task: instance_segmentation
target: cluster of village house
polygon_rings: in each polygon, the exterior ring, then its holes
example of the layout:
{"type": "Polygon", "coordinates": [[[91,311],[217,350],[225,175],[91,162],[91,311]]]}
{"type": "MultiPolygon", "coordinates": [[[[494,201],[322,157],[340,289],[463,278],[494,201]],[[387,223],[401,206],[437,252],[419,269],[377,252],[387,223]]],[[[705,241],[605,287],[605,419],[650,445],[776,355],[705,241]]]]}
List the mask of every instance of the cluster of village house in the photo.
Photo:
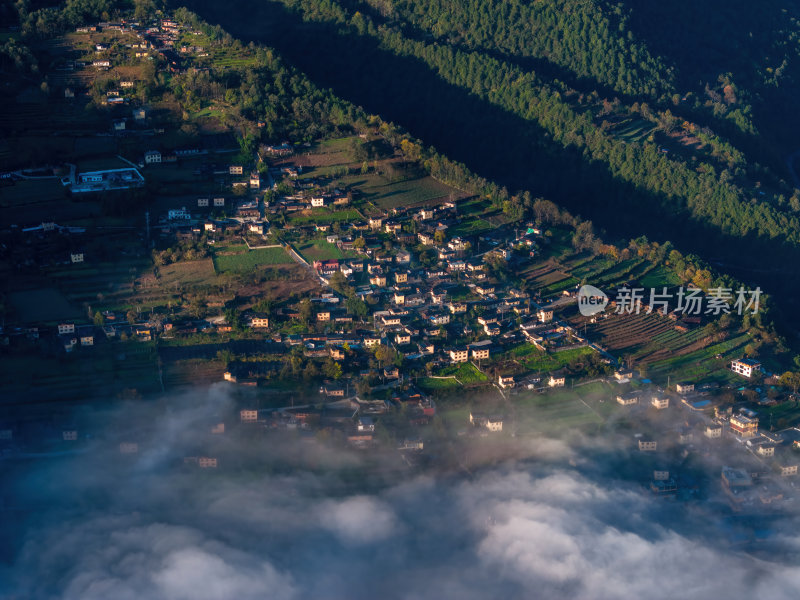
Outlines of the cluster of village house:
{"type": "MultiPolygon", "coordinates": [[[[338,272],[348,279],[357,298],[365,299],[370,312],[361,320],[345,309],[346,298],[330,288],[310,299],[314,309],[308,334],[279,334],[275,322],[299,318],[298,306],[281,307],[270,316],[248,311],[244,316],[247,327],[265,332],[265,338],[279,354],[299,345],[308,359],[332,359],[344,365],[344,379],[324,382],[319,391],[328,399],[323,410],[243,412],[242,421],[285,427],[303,427],[311,421],[340,422],[351,444],[368,444],[372,438],[375,418],[392,405],[403,406],[411,424],[425,424],[435,413],[435,401],[405,380],[400,370],[392,364],[381,366],[375,390],[386,389],[389,402],[365,403],[353,398],[355,385],[352,379],[368,373],[368,352],[378,345],[392,346],[407,364],[431,362],[440,366],[470,362],[479,365],[507,347],[527,340],[545,349],[587,343],[569,326],[555,321],[553,309],[539,304],[533,297],[490,277],[486,257],[528,261],[545,239],[541,230],[532,226],[522,233],[503,228],[470,240],[459,237],[436,236],[457,222],[457,203],[449,202],[437,207],[370,217],[362,223],[342,224],[337,235],[326,231],[327,239],[355,258],[315,262],[307,266],[325,283],[338,272]],[[436,248],[438,259],[432,268],[418,267],[411,245],[421,244],[436,248]],[[445,340],[466,338],[474,341],[453,346],[445,340]],[[416,234],[410,235],[401,227],[413,221],[416,234]],[[387,236],[398,242],[388,251],[383,242],[387,236]],[[355,416],[358,424],[349,432],[355,416]]],[[[228,333],[233,327],[220,318],[201,321],[186,319],[156,323],[129,323],[122,316],[106,311],[103,326],[61,322],[54,331],[65,352],[92,352],[91,347],[122,336],[148,341],[154,336],[180,336],[206,330],[228,333]]],[[[501,388],[564,386],[565,375],[557,373],[525,373],[523,378],[501,373],[495,383],[501,388]]],[[[203,221],[196,223],[183,220],[176,232],[210,234],[234,226],[232,221],[203,221]]],[[[245,363],[233,364],[224,379],[244,385],[257,383],[260,375],[245,363]]],[[[502,430],[502,418],[473,414],[469,421],[492,432],[502,430]]],[[[30,327],[20,331],[38,337],[39,327],[30,327]]],[[[419,449],[417,441],[406,441],[404,449],[419,449]]],[[[245,221],[248,226],[264,221],[245,221]]]]}
{"type": "MultiPolygon", "coordinates": [[[[507,347],[526,341],[546,351],[589,344],[574,328],[555,319],[553,308],[542,304],[539,299],[493,278],[486,259],[501,259],[515,268],[533,256],[547,239],[535,225],[519,231],[504,227],[470,239],[447,233],[458,221],[458,202],[450,201],[413,210],[399,208],[335,227],[321,224],[295,229],[308,237],[320,235],[354,258],[313,262],[310,266],[324,283],[339,272],[353,284],[357,298],[369,299],[370,314],[358,324],[345,306],[345,297],[329,289],[312,300],[316,333],[269,336],[287,349],[300,344],[309,357],[349,361],[346,372],[363,374],[365,351],[379,344],[391,346],[407,361],[421,360],[439,365],[472,362],[479,365],[507,347]],[[435,250],[436,262],[422,269],[409,248],[421,245],[435,250]],[[454,346],[444,340],[461,338],[475,340],[454,346]],[[385,248],[387,238],[394,242],[391,251],[385,248]]],[[[298,179],[302,168],[286,164],[263,173],[232,164],[224,171],[232,180],[232,188],[243,187],[251,194],[235,201],[220,195],[197,199],[196,208],[171,208],[163,219],[180,235],[217,235],[232,231],[267,236],[269,215],[351,204],[351,196],[339,190],[323,191],[318,181],[298,179]],[[282,178],[293,191],[266,203],[260,201],[259,192],[282,178]],[[210,209],[224,210],[229,219],[207,219],[210,209]]],[[[800,446],[800,432],[777,434],[762,429],[755,413],[718,411],[712,420],[703,415],[708,401],[695,393],[693,384],[677,385],[678,398],[691,415],[676,436],[681,445],[729,438],[737,440],[754,460],[741,467],[723,467],[722,484],[734,505],[776,502],[786,493],[769,475],[795,476],[798,462],[789,447],[800,446]]],[[[241,410],[241,424],[285,428],[339,426],[354,446],[372,442],[376,419],[392,405],[405,405],[410,422],[423,425],[436,412],[434,400],[403,380],[401,372],[391,365],[381,369],[380,379],[390,398],[389,402],[361,400],[351,392],[349,379],[324,383],[319,391],[330,399],[321,409],[241,410]]],[[[232,326],[219,319],[215,323],[191,321],[129,324],[108,311],[104,327],[61,322],[53,332],[66,352],[94,346],[97,341],[125,336],[149,342],[154,336],[190,334],[207,328],[226,333],[232,326]]],[[[174,72],[185,68],[181,55],[203,55],[204,49],[194,46],[174,48],[182,32],[179,25],[166,19],[155,27],[141,27],[136,23],[101,24],[83,29],[87,32],[102,29],[134,33],[140,42],[129,44],[138,59],[160,54],[174,72]]],[[[133,168],[79,174],[71,184],[76,191],[130,187],[141,183],[141,175],[133,168]]],[[[564,386],[566,379],[562,372],[499,375],[495,383],[499,388],[564,386]]],[[[617,395],[619,405],[663,410],[671,408],[669,395],[633,392],[617,395]]],[[[146,151],[139,166],[158,165],[201,153],[196,148],[167,153],[154,149],[146,151]]],[[[504,416],[472,411],[468,422],[480,429],[495,433],[503,430],[504,416]]],[[[651,487],[656,494],[673,492],[679,486],[666,468],[654,471],[651,487]]],[[[108,105],[125,105],[135,82],[121,79],[119,88],[107,91],[108,105]]],[[[108,69],[118,60],[107,46],[98,43],[93,68],[108,69]]],[[[757,360],[741,359],[732,362],[731,370],[748,379],[761,369],[757,360]]],[[[273,329],[270,317],[251,312],[245,315],[248,327],[265,332],[273,329]]],[[[638,437],[636,444],[641,452],[659,452],[663,434],[638,437]]],[[[256,383],[258,374],[234,368],[224,375],[227,380],[244,384],[256,383]]],[[[288,157],[295,151],[289,143],[268,147],[262,159],[288,157]]],[[[185,461],[203,468],[217,468],[218,458],[194,455],[185,461]]],[[[146,124],[147,109],[135,107],[131,115],[134,124],[146,124]]],[[[125,455],[138,453],[138,443],[122,442],[119,451],[125,455]]],[[[421,440],[404,440],[400,450],[421,450],[421,440]]],[[[111,129],[122,133],[130,123],[128,119],[114,119],[111,129]]],[[[36,324],[15,331],[32,338],[40,336],[36,324]]],[[[84,253],[77,248],[69,252],[70,263],[84,262],[84,253]]],[[[272,318],[298,317],[296,308],[286,308],[272,318]]],[[[77,430],[63,430],[64,441],[78,440],[77,430]]],[[[0,428],[0,440],[11,440],[14,430],[0,428]]],[[[36,231],[63,229],[52,223],[43,223],[36,231]]],[[[225,433],[223,422],[211,427],[212,434],[225,433]]],[[[75,89],[65,88],[65,97],[75,97],[75,89]]],[[[625,371],[618,371],[617,380],[626,380],[625,371]]]]}
{"type": "MultiPolygon", "coordinates": [[[[202,48],[185,44],[177,46],[181,35],[185,33],[200,35],[199,31],[192,31],[169,19],[155,21],[146,26],[134,21],[122,21],[113,23],[103,22],[92,26],[78,27],[77,33],[94,34],[100,32],[111,32],[129,36],[124,44],[95,43],[92,49],[94,56],[92,60],[61,60],[56,66],[57,72],[68,73],[88,68],[100,71],[107,71],[118,65],[127,65],[130,61],[153,60],[157,57],[162,58],[169,72],[178,73],[189,69],[184,59],[186,55],[197,56],[208,56],[202,48]]],[[[122,106],[130,103],[138,83],[135,79],[123,79],[105,92],[104,103],[109,106],[122,106]]],[[[143,125],[148,117],[146,107],[138,106],[132,109],[131,117],[117,118],[112,123],[112,131],[125,132],[130,124],[143,125]]],[[[79,78],[70,78],[67,74],[66,78],[70,83],[64,87],[64,97],[69,100],[82,95],[87,91],[78,87],[79,78]]],[[[176,160],[176,156],[171,154],[163,157],[164,162],[176,160]]],[[[158,163],[163,161],[159,155],[158,163]]]]}
{"type": "MultiPolygon", "coordinates": [[[[123,44],[95,43],[91,51],[95,55],[93,60],[60,60],[55,66],[55,82],[63,82],[63,95],[68,102],[87,95],[87,90],[82,88],[85,80],[72,74],[84,69],[106,71],[118,65],[125,65],[131,61],[150,60],[160,57],[170,72],[178,72],[201,68],[190,66],[184,58],[188,56],[206,56],[202,49],[185,43],[178,48],[178,41],[183,33],[201,35],[199,31],[192,31],[171,20],[165,19],[145,26],[137,22],[100,23],[96,25],[77,28],[78,33],[114,32],[128,36],[123,44]]],[[[140,82],[132,78],[121,77],[113,82],[104,93],[103,103],[112,110],[111,131],[116,135],[131,135],[148,136],[163,132],[163,128],[152,129],[148,107],[139,105],[136,94],[140,82]]],[[[117,168],[77,173],[73,170],[68,177],[62,178],[62,183],[74,194],[89,193],[136,188],[144,186],[144,178],[134,164],[117,168]]],[[[145,151],[138,168],[153,164],[174,163],[183,157],[190,157],[206,153],[196,148],[187,148],[163,152],[157,149],[145,151]]]]}
{"type": "MultiPolygon", "coordinates": [[[[440,206],[412,211],[396,210],[390,215],[374,215],[360,222],[340,223],[335,234],[325,224],[293,229],[305,237],[324,235],[327,242],[335,245],[354,258],[318,261],[309,264],[323,283],[338,273],[350,281],[356,296],[368,301],[373,329],[365,336],[346,335],[345,331],[354,320],[342,295],[331,290],[311,300],[315,307],[314,320],[332,333],[322,338],[315,334],[307,339],[333,346],[346,342],[351,347],[370,347],[380,343],[390,344],[407,360],[421,359],[455,364],[471,361],[485,361],[501,347],[527,340],[543,349],[586,345],[586,341],[568,325],[555,322],[553,309],[539,304],[535,298],[492,277],[486,263],[487,258],[511,262],[528,260],[545,237],[535,226],[522,233],[505,228],[468,240],[458,236],[447,238],[446,229],[457,222],[456,202],[446,202],[440,206]],[[409,247],[434,249],[438,260],[431,266],[422,269],[409,247]],[[474,338],[470,344],[448,346],[445,339],[474,338]],[[387,238],[395,244],[389,251],[384,244],[387,238]],[[523,254],[513,252],[511,247],[526,248],[523,254]],[[407,232],[412,221],[415,233],[407,232]],[[437,243],[437,232],[444,234],[437,243]]],[[[218,232],[228,226],[238,229],[241,225],[208,221],[192,226],[195,232],[218,232]]],[[[256,328],[268,328],[269,320],[259,315],[249,315],[250,325],[256,328]]],[[[546,382],[551,386],[564,385],[564,375],[552,374],[546,382]]],[[[516,382],[512,376],[502,376],[497,383],[503,387],[513,387],[516,382]]],[[[263,220],[245,223],[265,232],[263,220]]],[[[301,336],[287,336],[287,343],[302,343],[301,336]]],[[[287,309],[285,316],[295,316],[295,312],[287,309]]]]}
{"type": "MultiPolygon", "coordinates": [[[[661,412],[680,411],[678,419],[663,420],[658,426],[649,425],[647,433],[637,433],[634,438],[635,448],[644,453],[668,452],[676,447],[681,448],[683,452],[698,451],[704,454],[724,457],[725,464],[721,467],[721,484],[731,506],[736,510],[769,507],[778,508],[797,497],[793,476],[797,475],[800,462],[800,430],[791,428],[776,432],[760,423],[757,412],[742,405],[735,410],[732,405],[721,404],[715,394],[716,384],[706,384],[698,387],[691,383],[678,383],[673,392],[650,388],[623,392],[616,395],[616,402],[628,410],[661,412]]],[[[687,485],[663,467],[654,470],[650,488],[655,494],[677,493],[681,485],[687,485]]],[[[752,372],[745,367],[758,368],[757,362],[749,359],[733,360],[732,371],[751,378],[752,372]]],[[[614,375],[624,381],[631,375],[623,370],[614,375]]]]}
{"type": "MultiPolygon", "coordinates": [[[[393,347],[407,363],[422,361],[439,365],[489,361],[493,354],[526,340],[548,352],[565,343],[570,347],[588,344],[572,327],[555,320],[553,308],[488,276],[486,257],[501,257],[508,261],[527,260],[545,240],[542,231],[532,226],[523,232],[502,228],[467,241],[459,237],[438,239],[438,264],[425,270],[414,266],[412,252],[402,247],[386,250],[380,237],[405,235],[402,225],[413,219],[417,232],[412,240],[423,245],[435,244],[436,231],[445,231],[455,220],[456,204],[446,203],[440,207],[397,212],[344,226],[327,240],[357,254],[356,258],[313,262],[312,268],[325,283],[338,272],[350,281],[357,297],[370,299],[371,314],[359,322],[345,307],[345,297],[329,288],[311,299],[313,324],[308,334],[278,334],[273,319],[286,320],[300,317],[297,306],[278,309],[272,317],[250,311],[244,314],[247,326],[264,332],[271,344],[286,350],[299,345],[309,359],[332,359],[345,365],[346,375],[342,381],[325,382],[319,390],[332,402],[322,411],[330,422],[332,406],[340,413],[350,413],[349,423],[364,410],[358,399],[352,400],[355,386],[349,376],[367,374],[367,351],[381,344],[393,347]],[[471,338],[473,342],[452,347],[445,339],[471,338]],[[451,298],[452,291],[466,292],[467,298],[451,298]],[[485,245],[485,253],[475,249],[485,245]],[[359,237],[364,244],[354,244],[359,237]]],[[[119,316],[107,311],[104,327],[59,323],[57,333],[65,351],[95,345],[95,335],[102,330],[102,339],[124,336],[148,341],[155,335],[170,336],[192,334],[205,329],[226,333],[233,327],[223,319],[168,321],[160,324],[120,322],[119,316]]],[[[405,405],[411,422],[423,424],[435,413],[435,402],[404,380],[398,368],[389,364],[378,374],[383,388],[390,391],[391,403],[405,405]]],[[[266,422],[274,426],[303,427],[318,410],[296,411],[243,411],[242,422],[266,422]]],[[[496,383],[499,388],[564,386],[566,378],[562,372],[545,373],[499,374],[496,383]]],[[[227,381],[256,385],[261,374],[240,364],[224,374],[227,381]]],[[[469,422],[488,431],[503,431],[503,416],[472,413],[469,422]]],[[[733,361],[731,370],[748,379],[760,368],[756,360],[742,359],[733,361]]],[[[616,401],[623,406],[641,405],[641,393],[620,394],[616,401]]],[[[361,427],[348,438],[354,443],[368,443],[373,433],[361,427]]],[[[670,400],[665,395],[650,398],[646,403],[659,411],[669,407],[670,400]]],[[[676,387],[688,406],[694,387],[687,384],[676,387]]],[[[656,451],[658,440],[638,440],[641,451],[656,451]]],[[[387,409],[385,404],[369,405],[369,420],[387,409]]],[[[625,384],[632,375],[621,370],[614,373],[617,380],[625,384]]],[[[704,434],[709,439],[722,429],[709,424],[704,434]]],[[[208,221],[203,231],[214,231],[218,224],[208,221]]],[[[703,406],[702,400],[690,406],[695,410],[703,406]]],[[[28,334],[38,334],[38,328],[30,328],[28,334]]]]}

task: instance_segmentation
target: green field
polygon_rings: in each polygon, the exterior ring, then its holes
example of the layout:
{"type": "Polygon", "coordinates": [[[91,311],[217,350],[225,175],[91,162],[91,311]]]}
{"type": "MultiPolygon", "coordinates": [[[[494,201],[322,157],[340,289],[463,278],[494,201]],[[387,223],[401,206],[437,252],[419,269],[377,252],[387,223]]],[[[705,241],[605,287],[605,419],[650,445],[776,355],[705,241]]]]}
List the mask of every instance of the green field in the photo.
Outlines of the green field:
{"type": "Polygon", "coordinates": [[[640,285],[646,288],[653,288],[667,286],[675,286],[680,285],[681,281],[674,272],[662,266],[658,266],[649,271],[642,277],[639,280],[640,285]]]}
{"type": "Polygon", "coordinates": [[[323,240],[314,240],[302,244],[297,247],[298,252],[310,263],[317,260],[329,260],[340,259],[344,257],[343,253],[335,245],[323,240]]]}
{"type": "Polygon", "coordinates": [[[161,287],[167,287],[178,284],[187,286],[212,284],[217,278],[214,263],[211,258],[192,261],[184,261],[159,267],[159,278],[158,282],[161,287]]]}
{"type": "Polygon", "coordinates": [[[615,136],[627,142],[641,142],[654,132],[657,128],[652,122],[638,118],[630,118],[622,121],[611,130],[615,136]]]}
{"type": "Polygon", "coordinates": [[[417,381],[417,385],[421,388],[426,391],[432,392],[451,389],[459,387],[458,381],[453,377],[449,377],[441,379],[439,378],[426,377],[417,381]]]}
{"type": "Polygon", "coordinates": [[[485,232],[494,229],[491,223],[484,219],[478,218],[471,218],[469,219],[460,219],[458,224],[448,230],[448,233],[452,236],[461,236],[472,235],[485,232]]]}
{"type": "Polygon", "coordinates": [[[744,347],[750,340],[750,335],[742,334],[729,339],[680,356],[675,356],[648,364],[647,369],[648,377],[664,379],[669,375],[673,381],[682,380],[698,382],[706,382],[713,381],[721,384],[736,383],[743,380],[728,369],[728,362],[742,353],[744,347]],[[715,357],[721,355],[720,360],[715,357]]]}
{"type": "Polygon", "coordinates": [[[383,209],[390,209],[403,206],[410,206],[423,204],[436,199],[447,198],[454,190],[428,177],[417,179],[412,179],[372,186],[365,186],[361,188],[369,200],[383,209]]]}
{"type": "Polygon", "coordinates": [[[213,261],[215,269],[217,273],[245,273],[253,270],[261,266],[270,265],[290,264],[294,262],[289,256],[283,248],[277,247],[275,248],[267,248],[229,254],[215,254],[213,261]]]}
{"type": "Polygon", "coordinates": [[[484,382],[488,380],[487,376],[480,371],[471,362],[467,362],[456,365],[451,365],[443,368],[435,375],[440,376],[455,376],[462,385],[467,385],[484,382]]]}
{"type": "Polygon", "coordinates": [[[349,175],[338,180],[341,185],[358,189],[362,198],[380,208],[386,210],[398,207],[422,205],[437,199],[446,199],[452,194],[458,197],[462,195],[459,191],[440,183],[428,176],[393,179],[377,173],[349,175]]]}
{"type": "Polygon", "coordinates": [[[289,224],[296,226],[320,224],[331,224],[337,222],[348,222],[361,220],[361,215],[357,210],[352,209],[333,211],[324,208],[320,208],[309,211],[304,211],[291,215],[287,220],[289,224]]]}
{"type": "Polygon", "coordinates": [[[569,364],[576,359],[591,354],[595,351],[588,347],[577,348],[566,350],[559,352],[546,352],[531,344],[524,344],[511,350],[507,355],[509,359],[515,359],[527,369],[534,371],[547,372],[557,370],[569,364]]]}
{"type": "Polygon", "coordinates": [[[518,430],[519,434],[534,433],[550,433],[578,427],[597,426],[605,420],[596,413],[593,405],[604,399],[607,405],[612,395],[600,384],[591,384],[579,388],[554,390],[544,394],[522,393],[514,401],[518,430]]]}

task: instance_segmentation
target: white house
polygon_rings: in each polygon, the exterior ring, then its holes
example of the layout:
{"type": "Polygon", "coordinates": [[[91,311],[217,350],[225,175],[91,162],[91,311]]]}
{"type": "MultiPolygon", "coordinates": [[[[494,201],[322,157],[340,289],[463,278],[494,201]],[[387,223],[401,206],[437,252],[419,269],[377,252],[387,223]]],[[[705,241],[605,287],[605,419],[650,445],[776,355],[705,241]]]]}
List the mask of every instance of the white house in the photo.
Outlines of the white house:
{"type": "Polygon", "coordinates": [[[651,401],[651,405],[660,411],[669,407],[669,398],[665,398],[653,397],[651,401]]]}
{"type": "Polygon", "coordinates": [[[450,349],[449,352],[450,358],[452,363],[459,363],[468,361],[468,349],[450,349]]]}
{"type": "Polygon", "coordinates": [[[731,368],[732,371],[747,378],[751,378],[754,372],[760,370],[761,364],[758,360],[744,358],[746,359],[737,359],[731,362],[731,368]]]}
{"type": "Polygon", "coordinates": [[[157,164],[162,162],[162,156],[160,151],[156,150],[149,150],[144,153],[144,160],[145,164],[157,164]]]}
{"type": "Polygon", "coordinates": [[[541,323],[546,323],[553,320],[554,315],[553,310],[547,309],[540,309],[537,313],[538,318],[541,323]]]}
{"type": "Polygon", "coordinates": [[[498,385],[502,388],[513,388],[515,385],[515,380],[513,376],[506,376],[500,375],[498,378],[498,385]]]}
{"type": "Polygon", "coordinates": [[[616,395],[616,399],[619,404],[623,406],[628,406],[637,404],[639,400],[639,393],[635,391],[624,394],[616,395]]]}
{"type": "Polygon", "coordinates": [[[470,412],[470,422],[472,425],[485,428],[492,432],[500,432],[503,428],[503,418],[495,415],[488,415],[470,412]]]}

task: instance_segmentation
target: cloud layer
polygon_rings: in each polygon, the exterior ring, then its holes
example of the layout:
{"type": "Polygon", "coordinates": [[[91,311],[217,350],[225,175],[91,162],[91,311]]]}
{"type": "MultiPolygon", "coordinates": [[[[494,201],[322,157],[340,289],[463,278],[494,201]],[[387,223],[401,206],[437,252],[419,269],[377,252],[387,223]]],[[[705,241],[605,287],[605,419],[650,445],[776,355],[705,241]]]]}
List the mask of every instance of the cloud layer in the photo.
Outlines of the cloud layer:
{"type": "MultiPolygon", "coordinates": [[[[716,510],[654,498],[636,486],[604,474],[604,466],[592,462],[591,443],[569,449],[561,440],[520,441],[519,459],[470,474],[458,472],[433,475],[398,471],[391,458],[333,450],[323,441],[284,437],[268,440],[228,435],[213,442],[230,456],[264,456],[265,469],[252,469],[250,461],[209,472],[177,466],[181,457],[208,440],[186,432],[204,430],[207,419],[228,409],[229,399],[217,389],[169,401],[170,410],[126,406],[113,416],[120,436],[139,437],[141,452],[129,459],[109,450],[119,437],[100,442],[88,452],[59,459],[32,461],[23,468],[7,468],[6,506],[15,509],[2,511],[10,557],[0,569],[0,598],[154,600],[352,598],[576,598],[597,599],[630,598],[795,597],[800,585],[800,569],[786,553],[765,560],[743,552],[728,543],[716,510]]],[[[782,549],[798,549],[795,519],[776,522],[782,549]]]]}

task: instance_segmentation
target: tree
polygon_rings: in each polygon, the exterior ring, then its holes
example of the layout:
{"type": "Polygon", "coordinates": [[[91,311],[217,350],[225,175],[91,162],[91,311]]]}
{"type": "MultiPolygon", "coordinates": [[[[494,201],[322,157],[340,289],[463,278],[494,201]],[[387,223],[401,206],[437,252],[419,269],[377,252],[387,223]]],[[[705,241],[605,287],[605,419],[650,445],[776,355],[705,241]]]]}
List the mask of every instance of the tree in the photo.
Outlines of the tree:
{"type": "Polygon", "coordinates": [[[101,327],[105,324],[105,320],[103,316],[100,312],[101,311],[96,311],[93,317],[94,326],[101,327]]]}
{"type": "Polygon", "coordinates": [[[443,245],[446,240],[446,235],[444,231],[440,229],[438,229],[434,234],[434,243],[440,246],[443,245]]]}
{"type": "Polygon", "coordinates": [[[333,361],[332,357],[328,357],[323,365],[323,372],[326,377],[336,380],[340,379],[342,375],[342,369],[341,365],[337,362],[333,361]]]}
{"type": "Polygon", "coordinates": [[[348,313],[361,319],[363,319],[368,314],[368,309],[364,301],[360,299],[356,296],[346,298],[345,305],[348,313]]]}
{"type": "Polygon", "coordinates": [[[226,369],[227,369],[234,358],[233,353],[228,349],[218,350],[216,357],[222,362],[226,369]]]}
{"type": "Polygon", "coordinates": [[[585,221],[578,225],[572,238],[572,244],[576,250],[580,251],[595,248],[596,240],[591,222],[585,221]]]}
{"type": "Polygon", "coordinates": [[[230,308],[225,310],[224,315],[227,323],[236,331],[241,331],[243,328],[242,318],[240,312],[234,308],[230,308]]]}
{"type": "Polygon", "coordinates": [[[127,320],[129,324],[135,324],[137,320],[138,314],[135,310],[131,309],[127,311],[126,316],[127,320]]]}
{"type": "Polygon", "coordinates": [[[305,298],[300,302],[298,311],[300,321],[307,325],[310,321],[313,314],[313,308],[309,299],[305,298]]]}
{"type": "Polygon", "coordinates": [[[328,284],[336,291],[349,298],[355,293],[346,276],[340,271],[336,271],[331,277],[328,284]]]}
{"type": "Polygon", "coordinates": [[[189,311],[192,316],[198,319],[202,318],[206,313],[207,303],[204,298],[200,297],[194,297],[191,302],[189,307],[189,311]]]}
{"type": "Polygon", "coordinates": [[[306,381],[311,381],[319,376],[319,370],[313,361],[309,361],[304,370],[303,371],[303,379],[306,381]]]}
{"type": "Polygon", "coordinates": [[[255,311],[263,314],[270,317],[273,311],[274,301],[270,298],[262,298],[258,303],[254,304],[253,309],[255,311]]]}
{"type": "Polygon", "coordinates": [[[800,387],[800,372],[795,372],[787,371],[780,377],[779,382],[782,386],[790,388],[795,395],[800,387]]]}
{"type": "Polygon", "coordinates": [[[134,18],[139,21],[145,22],[151,19],[155,16],[158,7],[153,0],[134,0],[134,18]]]}
{"type": "Polygon", "coordinates": [[[391,347],[383,344],[378,344],[375,348],[374,352],[375,358],[378,362],[381,367],[385,365],[394,361],[396,353],[391,347]]]}

